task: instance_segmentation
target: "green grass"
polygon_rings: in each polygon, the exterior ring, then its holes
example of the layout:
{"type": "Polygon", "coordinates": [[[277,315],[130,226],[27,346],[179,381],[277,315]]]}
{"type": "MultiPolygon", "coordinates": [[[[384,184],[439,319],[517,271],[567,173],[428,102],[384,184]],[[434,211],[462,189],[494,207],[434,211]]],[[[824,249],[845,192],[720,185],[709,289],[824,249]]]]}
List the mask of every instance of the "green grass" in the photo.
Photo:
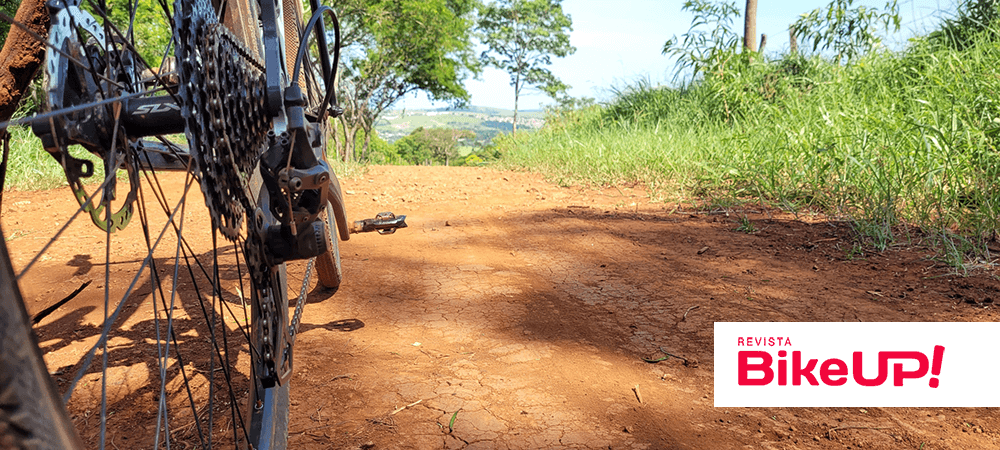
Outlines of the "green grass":
{"type": "MultiPolygon", "coordinates": [[[[39,139],[26,127],[13,127],[7,130],[11,133],[9,159],[4,189],[21,190],[45,190],[67,185],[64,173],[58,162],[44,150],[39,139]]],[[[79,147],[71,148],[71,154],[79,158],[85,158],[93,162],[95,166],[95,174],[84,182],[86,184],[103,182],[104,174],[103,165],[98,158],[79,147]]]]}
{"type": "MultiPolygon", "coordinates": [[[[966,262],[986,254],[985,241],[996,238],[1000,227],[1000,159],[996,146],[1000,129],[1000,33],[995,30],[979,35],[975,44],[960,51],[917,39],[906,52],[873,54],[845,67],[818,58],[786,57],[780,59],[748,61],[739,55],[710,71],[702,80],[682,88],[654,87],[642,82],[618,92],[617,99],[607,105],[550,118],[542,131],[497,140],[506,164],[540,170],[557,182],[608,185],[641,182],[651,187],[655,198],[680,203],[735,205],[753,203],[795,212],[820,212],[852,221],[861,240],[880,250],[909,235],[899,231],[915,227],[936,237],[940,249],[964,255],[966,262]]],[[[951,256],[947,262],[957,267],[961,258],[951,256]]]]}
{"type": "MultiPolygon", "coordinates": [[[[42,148],[41,141],[26,127],[13,127],[8,130],[11,135],[9,160],[4,189],[25,191],[46,190],[68,185],[60,164],[42,148]]],[[[342,179],[363,176],[367,167],[361,163],[339,161],[335,155],[330,155],[330,164],[336,174],[342,179]]],[[[94,176],[83,180],[85,185],[99,184],[104,178],[104,168],[100,159],[78,146],[71,146],[70,151],[75,157],[89,160],[94,163],[94,176]]],[[[128,180],[123,170],[118,179],[128,180]]],[[[183,141],[183,135],[176,135],[176,141],[183,141]]],[[[332,144],[329,150],[333,151],[332,144]]]]}
{"type": "Polygon", "coordinates": [[[331,153],[335,152],[331,144],[328,148],[328,160],[331,167],[339,180],[350,179],[363,176],[367,173],[368,166],[366,164],[357,162],[345,162],[338,159],[336,155],[331,153]]]}

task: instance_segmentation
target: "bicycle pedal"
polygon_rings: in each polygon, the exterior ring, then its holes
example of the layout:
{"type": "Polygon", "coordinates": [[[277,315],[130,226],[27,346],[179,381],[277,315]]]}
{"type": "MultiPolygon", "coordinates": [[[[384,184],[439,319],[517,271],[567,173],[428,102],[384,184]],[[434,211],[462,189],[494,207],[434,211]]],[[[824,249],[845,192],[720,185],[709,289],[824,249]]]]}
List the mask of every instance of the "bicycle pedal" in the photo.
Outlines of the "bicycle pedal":
{"type": "Polygon", "coordinates": [[[406,215],[396,216],[390,212],[383,212],[378,214],[372,219],[366,219],[354,222],[349,231],[353,234],[358,233],[371,232],[375,231],[383,235],[392,234],[398,229],[407,227],[405,221],[406,215]]]}

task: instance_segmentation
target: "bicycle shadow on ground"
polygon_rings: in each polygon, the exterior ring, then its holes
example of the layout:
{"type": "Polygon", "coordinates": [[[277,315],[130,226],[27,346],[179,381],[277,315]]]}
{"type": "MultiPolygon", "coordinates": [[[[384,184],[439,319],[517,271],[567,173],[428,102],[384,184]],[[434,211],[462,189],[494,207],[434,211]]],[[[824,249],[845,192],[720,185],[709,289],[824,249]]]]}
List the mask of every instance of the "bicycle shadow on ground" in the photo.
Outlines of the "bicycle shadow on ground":
{"type": "MultiPolygon", "coordinates": [[[[155,257],[134,288],[120,303],[121,310],[109,333],[106,363],[102,348],[97,349],[88,368],[83,371],[68,406],[75,423],[88,443],[95,444],[98,437],[94,415],[99,415],[102,389],[108,393],[108,436],[147,436],[152,444],[161,384],[164,388],[169,411],[177,423],[171,426],[173,434],[186,441],[208,433],[207,422],[200,431],[195,424],[204,422],[210,386],[214,386],[223,404],[245,406],[250,386],[250,363],[248,339],[250,316],[249,282],[239,280],[247,274],[245,267],[237,268],[233,245],[210,251],[187,258],[155,257]],[[213,300],[208,279],[217,275],[220,282],[219,296],[213,300]],[[165,357],[167,364],[161,370],[158,360],[165,357]],[[220,255],[218,268],[212,265],[216,255],[220,255]],[[158,284],[153,282],[152,270],[156,271],[158,284]],[[102,378],[103,366],[108,367],[107,376],[102,378]],[[176,296],[169,293],[175,284],[177,288],[176,296]],[[172,320],[168,319],[167,310],[174,311],[172,320]],[[194,421],[194,411],[198,411],[199,421],[194,421]],[[205,269],[199,268],[195,260],[200,261],[205,269]],[[179,278],[172,280],[176,269],[179,278]]],[[[40,323],[35,329],[61,394],[67,390],[78,374],[85,359],[102,334],[105,289],[90,287],[40,323]]],[[[142,260],[113,262],[110,287],[123,295],[142,260]]],[[[351,331],[364,327],[363,321],[349,319],[318,325],[303,324],[301,331],[322,327],[330,330],[351,331]]],[[[214,431],[229,427],[228,437],[232,440],[232,425],[239,422],[237,415],[224,412],[216,415],[214,431]]],[[[324,301],[337,292],[317,286],[309,290],[308,303],[324,301]]],[[[119,301],[111,300],[111,315],[119,305],[119,301]]],[[[77,254],[71,262],[90,259],[77,254]]]]}

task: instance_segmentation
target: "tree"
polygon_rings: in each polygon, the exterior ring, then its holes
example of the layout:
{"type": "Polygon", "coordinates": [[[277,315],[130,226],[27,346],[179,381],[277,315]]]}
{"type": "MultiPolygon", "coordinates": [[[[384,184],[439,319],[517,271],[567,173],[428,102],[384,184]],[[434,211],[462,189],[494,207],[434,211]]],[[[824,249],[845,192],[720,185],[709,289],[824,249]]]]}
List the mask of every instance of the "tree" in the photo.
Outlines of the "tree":
{"type": "Polygon", "coordinates": [[[339,151],[345,160],[364,159],[370,142],[372,129],[379,116],[405,95],[418,91],[426,92],[432,99],[462,103],[470,98],[462,83],[468,75],[479,72],[479,64],[472,49],[472,31],[475,0],[338,0],[331,4],[340,14],[342,29],[342,53],[338,97],[345,110],[339,121],[344,129],[344,141],[339,151]],[[354,147],[359,133],[363,133],[364,142],[360,156],[354,147]]]}
{"type": "Polygon", "coordinates": [[[901,25],[897,0],[888,0],[883,11],[873,7],[859,6],[853,7],[854,0],[832,0],[825,9],[819,8],[801,16],[792,26],[795,34],[812,40],[814,51],[818,49],[832,49],[836,54],[838,64],[843,58],[849,61],[870,51],[881,43],[880,29],[898,31],[901,25]]]}
{"type": "MultiPolygon", "coordinates": [[[[44,43],[38,41],[23,29],[16,27],[11,27],[0,52],[0,85],[0,123],[9,120],[16,110],[19,102],[43,61],[45,50],[44,43]]],[[[14,19],[42,37],[47,36],[49,25],[49,15],[43,0],[23,0],[14,19]]],[[[8,5],[4,3],[5,10],[8,5]]]]}
{"type": "Polygon", "coordinates": [[[752,52],[757,51],[756,44],[756,22],[757,0],[746,0],[744,28],[744,48],[752,52]]]}
{"type": "Polygon", "coordinates": [[[733,27],[733,20],[739,17],[740,12],[733,0],[686,0],[681,9],[693,13],[693,18],[689,30],[679,39],[675,36],[666,41],[661,52],[677,57],[675,78],[687,69],[692,69],[692,81],[701,72],[713,67],[718,67],[732,54],[738,50],[740,36],[733,27]],[[711,31],[705,31],[702,27],[711,27],[711,31]]]}
{"type": "Polygon", "coordinates": [[[546,66],[551,65],[551,56],[564,57],[575,52],[576,48],[570,45],[568,32],[572,31],[571,18],[562,11],[561,0],[499,0],[481,7],[479,23],[480,38],[490,49],[482,53],[480,60],[485,64],[505,71],[510,74],[511,84],[514,88],[514,116],[513,133],[517,131],[518,100],[525,86],[533,86],[555,99],[565,95],[568,86],[555,77],[546,66]]]}
{"type": "Polygon", "coordinates": [[[462,140],[475,138],[475,133],[469,130],[460,130],[435,128],[426,130],[424,136],[433,158],[439,162],[443,161],[444,165],[450,165],[452,160],[458,156],[457,144],[462,140]]]}
{"type": "Polygon", "coordinates": [[[431,162],[431,154],[429,148],[417,137],[417,133],[422,131],[424,128],[419,128],[409,135],[403,137],[396,141],[393,145],[397,154],[405,161],[411,164],[420,165],[429,165],[431,162]]]}
{"type": "Polygon", "coordinates": [[[458,156],[457,145],[460,140],[475,138],[473,131],[438,128],[429,129],[420,127],[407,136],[402,138],[395,143],[396,152],[404,159],[413,164],[430,164],[435,161],[449,166],[452,160],[458,156]]]}

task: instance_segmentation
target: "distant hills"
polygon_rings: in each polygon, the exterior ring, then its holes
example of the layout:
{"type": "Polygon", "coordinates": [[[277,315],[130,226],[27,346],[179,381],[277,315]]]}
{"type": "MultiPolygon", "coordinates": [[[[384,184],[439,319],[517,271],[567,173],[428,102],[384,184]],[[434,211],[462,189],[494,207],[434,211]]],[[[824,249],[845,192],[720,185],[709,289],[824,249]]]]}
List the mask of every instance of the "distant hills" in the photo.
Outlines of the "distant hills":
{"type": "MultiPolygon", "coordinates": [[[[376,124],[375,128],[381,138],[391,143],[419,128],[448,128],[474,131],[480,143],[488,143],[498,134],[511,132],[513,127],[513,111],[497,108],[470,106],[459,109],[440,108],[436,109],[403,109],[386,111],[376,124]]],[[[545,113],[539,110],[518,111],[518,131],[533,131],[543,126],[545,113]]]]}

